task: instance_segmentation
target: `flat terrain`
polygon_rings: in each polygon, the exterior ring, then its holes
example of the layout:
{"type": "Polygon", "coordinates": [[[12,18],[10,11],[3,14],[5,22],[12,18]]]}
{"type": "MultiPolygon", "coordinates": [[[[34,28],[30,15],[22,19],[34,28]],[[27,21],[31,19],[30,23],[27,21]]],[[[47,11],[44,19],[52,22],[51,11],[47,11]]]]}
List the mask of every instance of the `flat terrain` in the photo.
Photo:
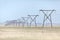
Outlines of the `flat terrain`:
{"type": "Polygon", "coordinates": [[[46,28],[33,27],[31,28],[27,27],[29,28],[25,27],[26,28],[20,27],[0,27],[0,40],[60,40],[60,28],[59,27],[57,28],[58,27],[54,28],[47,28],[45,27],[46,28]]]}

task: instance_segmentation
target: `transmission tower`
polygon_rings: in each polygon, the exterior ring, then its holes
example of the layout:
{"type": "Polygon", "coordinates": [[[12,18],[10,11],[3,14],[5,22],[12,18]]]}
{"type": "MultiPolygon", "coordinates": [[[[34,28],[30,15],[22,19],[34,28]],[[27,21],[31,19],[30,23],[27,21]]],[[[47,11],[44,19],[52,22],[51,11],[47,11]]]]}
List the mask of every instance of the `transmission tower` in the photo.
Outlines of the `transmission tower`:
{"type": "Polygon", "coordinates": [[[54,10],[41,10],[39,11],[43,12],[44,16],[43,25],[44,28],[45,21],[48,19],[50,21],[51,25],[52,28],[52,23],[51,14],[56,10],[52,9],[54,10]],[[51,12],[49,14],[45,12],[51,12]],[[47,14],[48,14],[48,15],[47,16],[47,14]]]}
{"type": "Polygon", "coordinates": [[[38,15],[28,15],[31,20],[30,21],[30,26],[32,25],[32,21],[33,23],[34,21],[35,27],[37,26],[36,19],[38,15]]]}
{"type": "Polygon", "coordinates": [[[28,22],[29,18],[27,17],[22,17],[23,21],[23,27],[26,23],[27,25],[28,27],[28,22]]]}

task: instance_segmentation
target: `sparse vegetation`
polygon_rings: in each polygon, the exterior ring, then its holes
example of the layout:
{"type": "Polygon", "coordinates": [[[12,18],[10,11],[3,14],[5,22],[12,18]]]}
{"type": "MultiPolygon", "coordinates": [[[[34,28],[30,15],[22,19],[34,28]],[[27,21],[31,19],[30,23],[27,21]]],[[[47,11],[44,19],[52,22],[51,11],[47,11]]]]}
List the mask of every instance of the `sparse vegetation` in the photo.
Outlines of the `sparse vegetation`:
{"type": "Polygon", "coordinates": [[[46,28],[36,27],[0,27],[0,40],[60,40],[60,28],[58,27],[52,28],[46,27],[48,28],[44,27],[46,28]]]}

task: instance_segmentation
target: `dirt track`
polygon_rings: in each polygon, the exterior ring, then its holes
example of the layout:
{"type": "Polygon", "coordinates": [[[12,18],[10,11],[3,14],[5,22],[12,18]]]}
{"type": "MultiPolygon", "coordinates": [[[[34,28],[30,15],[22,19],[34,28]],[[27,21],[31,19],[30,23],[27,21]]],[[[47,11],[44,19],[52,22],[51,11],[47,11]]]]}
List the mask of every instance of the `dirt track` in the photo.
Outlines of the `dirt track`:
{"type": "Polygon", "coordinates": [[[0,40],[60,40],[60,28],[51,28],[53,29],[49,28],[6,28],[2,27],[4,28],[0,28],[0,40]]]}

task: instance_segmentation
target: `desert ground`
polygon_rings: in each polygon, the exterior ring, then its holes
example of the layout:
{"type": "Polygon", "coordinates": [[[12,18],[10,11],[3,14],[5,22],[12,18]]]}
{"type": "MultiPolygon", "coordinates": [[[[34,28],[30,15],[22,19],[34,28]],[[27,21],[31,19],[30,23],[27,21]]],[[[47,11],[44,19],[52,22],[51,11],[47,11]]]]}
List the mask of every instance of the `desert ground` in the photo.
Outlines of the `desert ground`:
{"type": "Polygon", "coordinates": [[[0,27],[0,40],[60,40],[60,27],[52,27],[54,28],[47,27],[41,28],[43,27],[0,27]]]}

